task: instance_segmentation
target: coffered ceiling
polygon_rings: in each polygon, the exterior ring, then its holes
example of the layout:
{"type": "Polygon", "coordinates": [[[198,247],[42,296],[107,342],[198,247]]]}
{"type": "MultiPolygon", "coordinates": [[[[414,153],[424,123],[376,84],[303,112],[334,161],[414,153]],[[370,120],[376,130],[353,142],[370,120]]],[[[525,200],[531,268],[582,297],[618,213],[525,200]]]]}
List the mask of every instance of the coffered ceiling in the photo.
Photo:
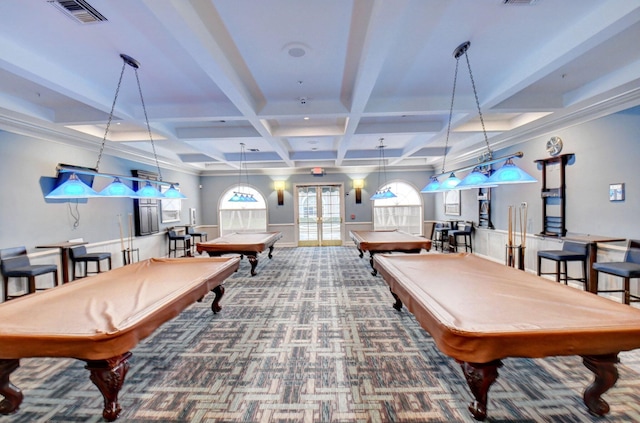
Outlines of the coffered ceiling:
{"type": "MultiPolygon", "coordinates": [[[[264,172],[304,172],[315,166],[345,171],[378,166],[381,137],[388,167],[439,169],[445,147],[455,68],[454,48],[469,40],[468,55],[490,145],[494,150],[542,136],[562,128],[640,104],[640,0],[457,0],[70,0],[0,1],[0,129],[97,150],[102,140],[123,63],[119,54],[129,55],[140,63],[138,74],[157,153],[164,165],[202,174],[238,171],[241,142],[245,144],[248,169],[264,172]]],[[[152,150],[133,67],[126,66],[107,143],[107,154],[148,161],[152,150]]],[[[446,163],[473,159],[487,150],[464,55],[460,60],[446,163]]]]}

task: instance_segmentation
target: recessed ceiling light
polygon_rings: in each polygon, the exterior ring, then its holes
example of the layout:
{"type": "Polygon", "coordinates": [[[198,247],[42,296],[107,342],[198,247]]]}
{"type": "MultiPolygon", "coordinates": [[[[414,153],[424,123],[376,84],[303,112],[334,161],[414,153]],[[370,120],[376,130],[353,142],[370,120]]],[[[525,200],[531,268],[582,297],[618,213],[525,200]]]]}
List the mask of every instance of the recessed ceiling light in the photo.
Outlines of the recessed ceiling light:
{"type": "Polygon", "coordinates": [[[302,119],[307,120],[311,119],[307,116],[306,116],[302,119]]]}
{"type": "Polygon", "coordinates": [[[298,58],[303,56],[307,53],[306,52],[303,48],[299,47],[293,47],[288,50],[288,54],[292,57],[298,58]]]}

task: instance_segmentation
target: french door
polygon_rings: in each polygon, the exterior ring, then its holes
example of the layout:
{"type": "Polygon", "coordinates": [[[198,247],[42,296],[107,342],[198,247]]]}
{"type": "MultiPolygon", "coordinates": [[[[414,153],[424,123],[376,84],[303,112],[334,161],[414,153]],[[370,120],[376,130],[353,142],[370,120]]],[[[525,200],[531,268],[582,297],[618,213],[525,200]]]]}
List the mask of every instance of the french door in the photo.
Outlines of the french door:
{"type": "Polygon", "coordinates": [[[299,246],[329,246],[342,245],[342,224],[343,220],[342,185],[338,184],[332,185],[296,185],[297,234],[299,246]]]}

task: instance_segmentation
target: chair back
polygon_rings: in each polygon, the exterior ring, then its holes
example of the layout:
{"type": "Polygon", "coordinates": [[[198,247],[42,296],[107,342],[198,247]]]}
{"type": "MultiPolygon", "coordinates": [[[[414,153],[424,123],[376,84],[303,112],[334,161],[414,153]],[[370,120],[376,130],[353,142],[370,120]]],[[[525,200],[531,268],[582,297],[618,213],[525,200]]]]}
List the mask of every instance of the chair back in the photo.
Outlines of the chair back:
{"type": "Polygon", "coordinates": [[[464,226],[463,227],[462,232],[466,234],[470,234],[473,230],[473,224],[470,222],[465,222],[464,226]]]}
{"type": "Polygon", "coordinates": [[[170,238],[175,238],[177,236],[176,231],[172,230],[169,230],[168,233],[169,238],[172,239],[170,238]]]}
{"type": "Polygon", "coordinates": [[[565,251],[567,251],[575,253],[582,254],[586,257],[587,255],[587,249],[588,245],[586,243],[582,243],[570,241],[564,241],[562,249],[565,251]]]}
{"type": "Polygon", "coordinates": [[[30,261],[26,252],[26,247],[20,246],[21,247],[16,247],[4,249],[0,250],[0,269],[3,275],[17,268],[28,266],[30,266],[30,261]]]}
{"type": "Polygon", "coordinates": [[[87,252],[86,248],[83,244],[82,246],[78,246],[70,248],[70,256],[72,260],[80,256],[87,254],[87,252]]]}
{"type": "Polygon", "coordinates": [[[188,226],[187,229],[187,234],[190,234],[191,235],[195,233],[195,231],[193,227],[192,226],[188,226]]]}
{"type": "Polygon", "coordinates": [[[625,254],[625,259],[624,257],[625,262],[635,263],[640,264],[640,241],[636,240],[629,240],[628,248],[625,254]]]}

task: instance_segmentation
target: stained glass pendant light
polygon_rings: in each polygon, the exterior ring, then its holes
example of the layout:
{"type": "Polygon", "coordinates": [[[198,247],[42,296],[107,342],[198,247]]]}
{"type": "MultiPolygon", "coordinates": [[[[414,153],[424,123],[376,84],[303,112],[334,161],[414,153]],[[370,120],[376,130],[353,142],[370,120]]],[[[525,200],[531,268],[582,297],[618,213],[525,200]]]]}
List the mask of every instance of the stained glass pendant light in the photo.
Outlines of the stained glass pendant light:
{"type": "Polygon", "coordinates": [[[257,202],[258,200],[250,193],[241,192],[240,189],[242,188],[243,168],[245,168],[246,186],[250,185],[249,184],[248,177],[248,171],[246,168],[246,160],[245,145],[244,143],[240,143],[241,148],[240,157],[238,191],[234,191],[234,195],[227,201],[232,202],[257,202]]]}
{"type": "Polygon", "coordinates": [[[370,197],[370,200],[387,199],[396,197],[396,195],[391,191],[391,187],[387,186],[386,165],[385,159],[384,152],[385,145],[383,144],[384,138],[380,138],[378,147],[379,151],[378,181],[378,185],[383,187],[370,197]],[[384,178],[384,185],[380,185],[382,175],[384,178]]]}

